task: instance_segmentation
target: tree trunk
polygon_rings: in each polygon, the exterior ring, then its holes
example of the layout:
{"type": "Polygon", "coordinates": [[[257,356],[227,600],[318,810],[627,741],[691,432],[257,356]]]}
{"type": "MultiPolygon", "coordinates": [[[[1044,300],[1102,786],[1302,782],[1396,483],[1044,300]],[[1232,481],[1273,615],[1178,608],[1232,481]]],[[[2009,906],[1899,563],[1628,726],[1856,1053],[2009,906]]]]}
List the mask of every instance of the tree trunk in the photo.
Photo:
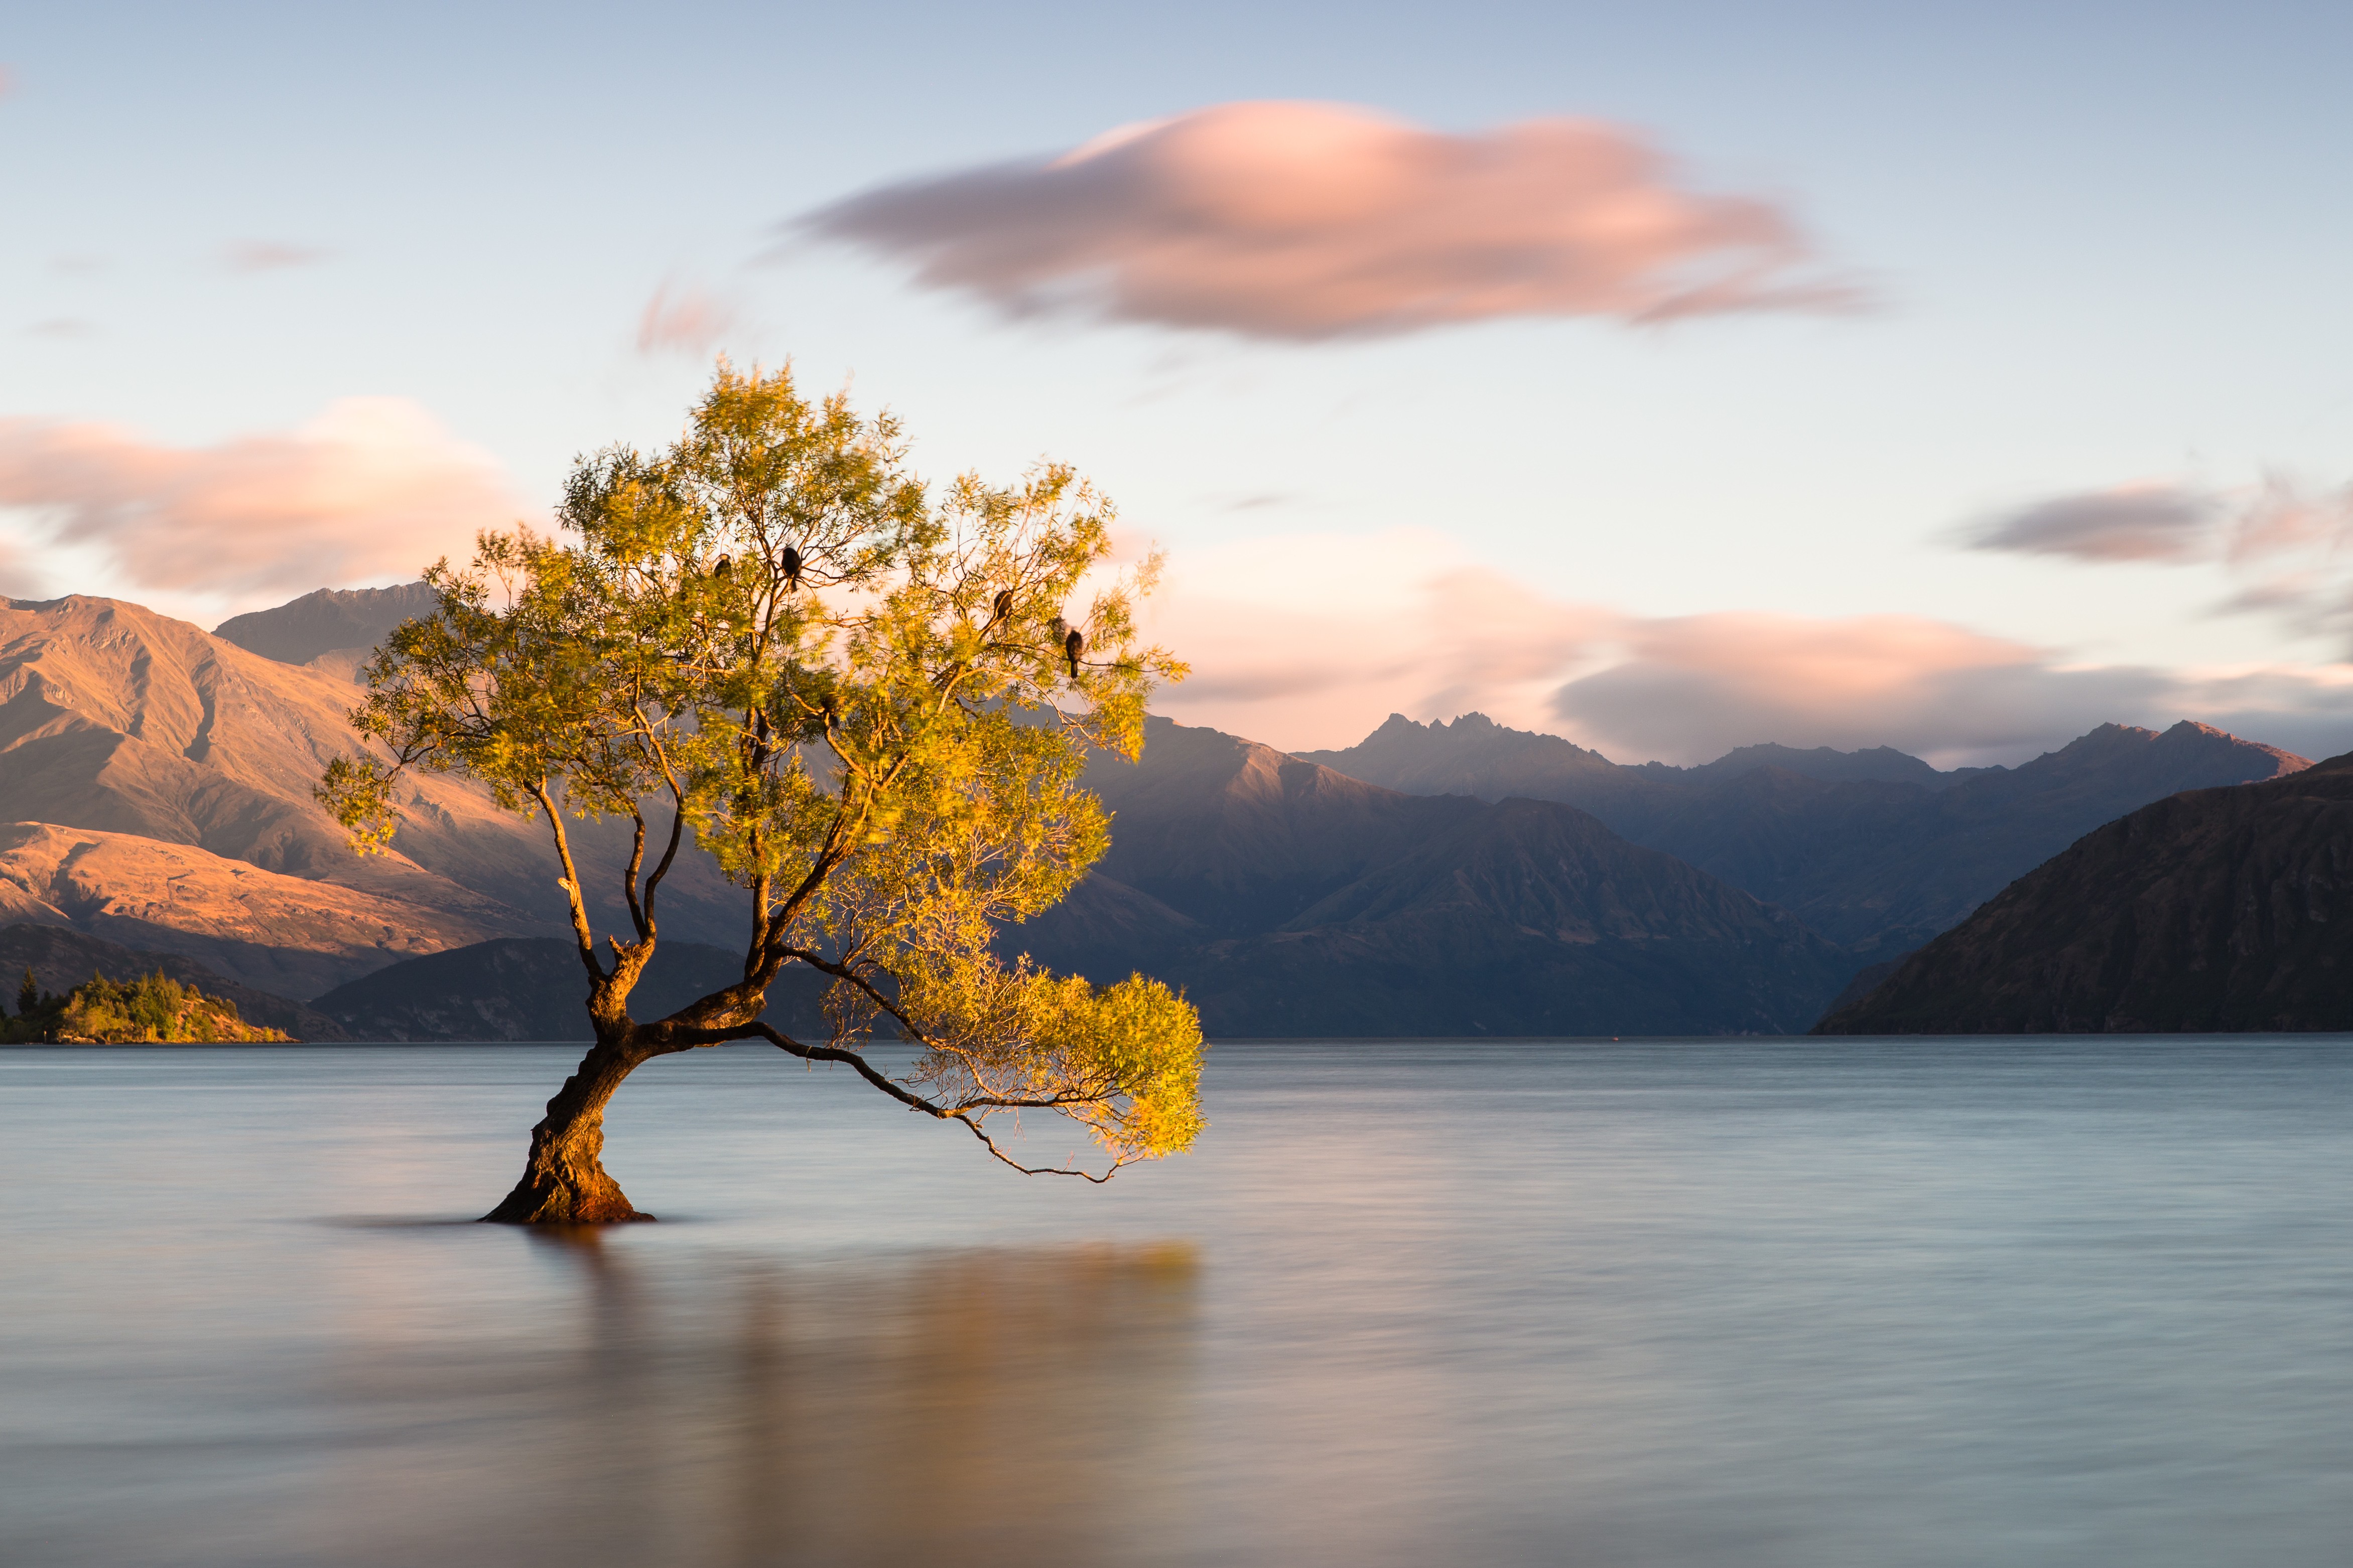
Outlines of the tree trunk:
{"type": "Polygon", "coordinates": [[[601,1040],[589,1050],[576,1070],[547,1105],[547,1115],[534,1127],[525,1171],[514,1188],[483,1221],[507,1224],[569,1226],[652,1220],[655,1216],[637,1211],[601,1164],[604,1109],[627,1075],[655,1053],[638,1051],[630,1028],[615,1040],[601,1040]]]}

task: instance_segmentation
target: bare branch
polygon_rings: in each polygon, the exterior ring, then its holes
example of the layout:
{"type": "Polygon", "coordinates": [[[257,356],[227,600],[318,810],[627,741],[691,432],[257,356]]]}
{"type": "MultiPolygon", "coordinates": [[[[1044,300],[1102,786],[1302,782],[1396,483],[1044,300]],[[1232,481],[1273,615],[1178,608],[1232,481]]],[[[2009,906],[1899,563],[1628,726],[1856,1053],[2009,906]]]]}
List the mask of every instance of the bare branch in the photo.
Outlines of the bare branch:
{"type": "Polygon", "coordinates": [[[849,982],[866,994],[875,1005],[893,1018],[912,1039],[927,1047],[934,1046],[934,1042],[889,998],[849,965],[825,959],[822,955],[810,951],[781,946],[777,951],[786,958],[796,959],[821,972],[849,982]]]}
{"type": "Polygon", "coordinates": [[[600,984],[610,978],[596,958],[594,935],[586,912],[575,864],[560,815],[543,779],[535,783],[532,791],[550,826],[564,874],[560,884],[566,897],[569,916],[584,966],[588,970],[594,984],[600,984]]]}

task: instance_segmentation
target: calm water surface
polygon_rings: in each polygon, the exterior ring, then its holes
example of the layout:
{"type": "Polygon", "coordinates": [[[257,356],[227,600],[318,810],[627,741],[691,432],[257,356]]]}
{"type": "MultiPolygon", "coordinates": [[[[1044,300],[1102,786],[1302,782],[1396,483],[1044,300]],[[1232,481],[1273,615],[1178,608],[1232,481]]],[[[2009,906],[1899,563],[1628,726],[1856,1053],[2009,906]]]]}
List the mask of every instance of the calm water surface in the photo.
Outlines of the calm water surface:
{"type": "MultiPolygon", "coordinates": [[[[458,1223],[494,1203],[519,1168],[523,1133],[574,1054],[543,1047],[14,1049],[0,1062],[0,1562],[31,1565],[956,1564],[2339,1564],[2353,1521],[2353,1040],[2271,1039],[1229,1045],[1212,1053],[1209,1131],[1194,1154],[1092,1185],[1018,1176],[855,1082],[744,1047],[668,1059],[633,1078],[612,1114],[607,1164],[661,1224],[573,1240],[458,1223]]],[[[1058,1160],[1073,1139],[1034,1126],[1027,1151],[1058,1160]]]]}

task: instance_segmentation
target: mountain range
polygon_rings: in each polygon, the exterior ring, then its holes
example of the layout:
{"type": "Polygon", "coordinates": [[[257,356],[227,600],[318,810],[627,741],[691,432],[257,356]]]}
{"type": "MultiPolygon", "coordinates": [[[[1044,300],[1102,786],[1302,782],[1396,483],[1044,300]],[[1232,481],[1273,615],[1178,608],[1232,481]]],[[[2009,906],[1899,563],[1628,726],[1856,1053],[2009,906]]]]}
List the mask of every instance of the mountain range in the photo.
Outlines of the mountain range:
{"type": "MultiPolygon", "coordinates": [[[[2180,789],[2288,777],[2306,760],[2190,723],[2162,733],[2110,725],[2019,768],[1941,771],[1900,752],[1747,747],[1702,767],[1621,766],[1562,739],[1501,728],[1476,714],[1427,726],[1394,717],[1357,747],[1296,757],[1223,732],[1153,719],[1141,763],[1098,759],[1087,776],[1114,814],[1111,852],[1060,907],[1003,935],[1005,950],[1106,980],[1141,969],[1186,986],[1213,1035],[1637,1034],[1802,1031],[1862,969],[1916,947],[2091,827],[2180,789]]],[[[132,605],[85,597],[0,604],[0,921],[66,929],[134,955],[166,955],[243,993],[301,1012],[311,1037],[528,1037],[557,1027],[579,1000],[543,825],[501,811],[481,788],[444,774],[412,778],[393,854],[361,859],[309,794],[326,760],[352,750],[353,672],[388,630],[427,602],[417,585],[319,594],[205,631],[132,605]]],[[[743,899],[702,856],[686,856],[665,890],[664,944],[684,985],[742,939],[743,899]]],[[[615,930],[624,836],[613,823],[575,827],[596,918],[615,930]]],[[[814,997],[779,994],[780,1015],[805,1020],[814,997]]]]}
{"type": "Polygon", "coordinates": [[[1890,959],[1923,943],[2094,827],[2176,792],[2282,777],[2312,765],[2302,757],[2187,721],[2161,732],[2110,723],[2019,766],[1937,771],[1922,760],[1888,748],[1852,752],[1751,745],[1700,767],[1621,766],[1561,738],[1510,730],[1472,713],[1448,724],[1392,717],[1357,747],[1302,755],[1371,783],[1417,793],[1453,793],[1490,801],[1522,796],[1578,805],[1630,841],[1668,853],[1789,912],[1818,934],[1868,960],[1890,959]]]}
{"type": "Polygon", "coordinates": [[[1102,981],[1140,969],[1185,986],[1211,1034],[1364,1036],[1786,1032],[1805,1026],[1855,964],[1786,914],[1669,856],[1626,842],[1586,812],[1550,802],[1419,795],[1381,788],[1252,742],[1154,718],[1141,763],[1096,762],[1086,779],[1114,814],[1112,850],[1064,903],[1005,936],[1006,947],[1102,981]]]}

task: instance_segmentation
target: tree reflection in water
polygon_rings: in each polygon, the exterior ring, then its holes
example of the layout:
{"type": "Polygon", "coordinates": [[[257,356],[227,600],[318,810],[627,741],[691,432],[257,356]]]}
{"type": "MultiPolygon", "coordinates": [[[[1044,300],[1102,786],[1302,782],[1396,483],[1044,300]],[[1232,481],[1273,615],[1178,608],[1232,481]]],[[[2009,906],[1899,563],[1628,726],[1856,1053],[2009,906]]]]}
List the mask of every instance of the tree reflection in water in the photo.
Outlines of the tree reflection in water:
{"type": "Polygon", "coordinates": [[[351,1369],[340,1396],[408,1407],[390,1454],[375,1447],[338,1486],[343,1523],[373,1515],[365,1538],[335,1542],[335,1561],[496,1561],[521,1564],[1145,1563],[1180,1554],[1179,1483],[1198,1268],[1190,1246],[988,1249],[817,1263],[712,1262],[692,1267],[586,1232],[534,1233],[533,1243],[579,1284],[579,1329],[545,1336],[520,1365],[489,1366],[470,1356],[351,1369]]]}

